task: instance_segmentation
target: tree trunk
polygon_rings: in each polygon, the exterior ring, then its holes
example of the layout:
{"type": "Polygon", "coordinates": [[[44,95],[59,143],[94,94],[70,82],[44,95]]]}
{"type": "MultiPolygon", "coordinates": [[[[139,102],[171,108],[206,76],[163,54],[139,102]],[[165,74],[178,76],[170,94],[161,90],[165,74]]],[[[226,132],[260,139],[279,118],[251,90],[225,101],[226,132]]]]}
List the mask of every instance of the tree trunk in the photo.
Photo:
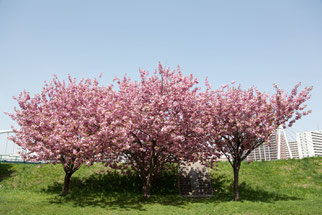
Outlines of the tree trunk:
{"type": "Polygon", "coordinates": [[[64,183],[61,195],[64,196],[66,196],[67,192],[68,194],[69,189],[70,179],[72,175],[72,173],[70,172],[66,172],[65,176],[64,183]]]}
{"type": "Polygon", "coordinates": [[[143,185],[142,190],[143,198],[145,199],[149,199],[151,195],[151,177],[149,174],[147,177],[143,179],[143,185]]]}
{"type": "Polygon", "coordinates": [[[233,187],[234,185],[234,201],[238,201],[239,199],[239,175],[240,165],[239,163],[235,163],[233,166],[234,178],[233,187]]]}

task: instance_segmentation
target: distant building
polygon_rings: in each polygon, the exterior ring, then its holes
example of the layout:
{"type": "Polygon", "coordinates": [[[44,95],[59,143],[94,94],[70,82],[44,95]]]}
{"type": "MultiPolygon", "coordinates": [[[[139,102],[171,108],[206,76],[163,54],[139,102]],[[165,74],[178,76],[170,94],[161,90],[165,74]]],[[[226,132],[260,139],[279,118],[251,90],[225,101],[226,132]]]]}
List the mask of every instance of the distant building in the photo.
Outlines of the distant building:
{"type": "Polygon", "coordinates": [[[294,158],[299,158],[299,153],[300,147],[298,142],[296,141],[293,141],[289,142],[289,144],[293,159],[294,158]]]}
{"type": "Polygon", "coordinates": [[[315,131],[311,131],[296,133],[296,138],[299,145],[300,146],[298,151],[299,153],[299,158],[307,157],[322,156],[322,130],[319,130],[315,131]]]}
{"type": "Polygon", "coordinates": [[[228,161],[228,160],[225,155],[221,155],[221,156],[217,158],[217,161],[228,161]]]}
{"type": "Polygon", "coordinates": [[[271,139],[269,143],[265,143],[258,147],[254,150],[248,155],[247,160],[250,161],[272,160],[283,159],[294,158],[298,157],[298,152],[297,150],[298,146],[296,142],[288,142],[284,130],[280,129],[281,130],[277,129],[275,133],[271,136],[271,139]],[[280,150],[278,144],[278,143],[280,140],[280,150]],[[291,151],[291,157],[289,151],[291,151]]]}
{"type": "Polygon", "coordinates": [[[8,139],[10,133],[13,133],[13,131],[9,130],[0,130],[0,161],[5,161],[12,162],[10,161],[18,162],[22,162],[23,160],[23,159],[20,155],[20,153],[25,153],[25,150],[24,150],[13,142],[9,140],[8,139]]]}
{"type": "Polygon", "coordinates": [[[284,132],[278,132],[278,129],[272,136],[269,144],[265,143],[260,146],[254,150],[247,158],[248,161],[257,160],[255,161],[266,160],[272,160],[294,158],[302,158],[307,157],[322,156],[322,130],[313,131],[309,131],[296,133],[296,141],[288,142],[286,136],[284,132]],[[278,141],[280,137],[280,152],[278,149],[278,141]],[[292,156],[291,157],[289,151],[290,151],[292,156]]]}

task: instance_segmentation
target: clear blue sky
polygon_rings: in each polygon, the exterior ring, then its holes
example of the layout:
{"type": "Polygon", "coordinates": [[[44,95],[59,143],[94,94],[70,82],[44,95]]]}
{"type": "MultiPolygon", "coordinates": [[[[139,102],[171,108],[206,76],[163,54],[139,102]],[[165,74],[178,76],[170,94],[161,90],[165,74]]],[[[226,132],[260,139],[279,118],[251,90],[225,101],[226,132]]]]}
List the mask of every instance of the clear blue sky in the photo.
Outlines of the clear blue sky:
{"type": "Polygon", "coordinates": [[[284,0],[250,1],[246,0],[204,1],[150,1],[84,1],[0,0],[0,129],[9,129],[13,122],[3,112],[12,112],[16,103],[12,98],[24,89],[32,93],[39,93],[45,80],[50,80],[56,73],[60,79],[66,79],[67,74],[78,77],[96,77],[103,72],[103,84],[111,84],[114,77],[122,77],[125,73],[138,80],[138,67],[152,71],[160,61],[174,69],[179,63],[185,74],[194,74],[202,83],[207,76],[214,87],[230,82],[234,80],[245,88],[255,84],[261,91],[273,92],[272,84],[277,83],[280,87],[289,91],[300,80],[304,86],[314,86],[311,100],[307,104],[314,113],[297,122],[293,127],[298,131],[322,129],[321,97],[322,93],[322,0],[284,0]]]}

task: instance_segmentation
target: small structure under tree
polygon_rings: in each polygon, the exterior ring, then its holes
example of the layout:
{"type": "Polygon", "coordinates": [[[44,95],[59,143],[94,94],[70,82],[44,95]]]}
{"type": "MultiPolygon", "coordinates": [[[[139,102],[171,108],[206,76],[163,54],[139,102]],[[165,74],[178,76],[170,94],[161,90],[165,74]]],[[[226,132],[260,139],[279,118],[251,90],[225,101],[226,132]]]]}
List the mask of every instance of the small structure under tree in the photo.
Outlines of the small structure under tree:
{"type": "Polygon", "coordinates": [[[113,145],[114,149],[123,155],[122,160],[133,169],[138,172],[143,184],[142,191],[144,198],[149,198],[151,194],[151,183],[154,177],[156,177],[165,166],[172,163],[178,163],[183,160],[194,161],[199,159],[204,155],[200,152],[205,149],[206,142],[202,120],[199,89],[194,86],[199,82],[191,75],[187,76],[182,75],[179,66],[177,72],[164,69],[160,63],[159,67],[151,77],[147,71],[140,70],[141,79],[139,82],[133,81],[126,77],[121,80],[118,80],[119,88],[117,103],[119,112],[115,119],[115,124],[120,125],[118,129],[122,130],[123,135],[116,140],[117,144],[113,145]]]}

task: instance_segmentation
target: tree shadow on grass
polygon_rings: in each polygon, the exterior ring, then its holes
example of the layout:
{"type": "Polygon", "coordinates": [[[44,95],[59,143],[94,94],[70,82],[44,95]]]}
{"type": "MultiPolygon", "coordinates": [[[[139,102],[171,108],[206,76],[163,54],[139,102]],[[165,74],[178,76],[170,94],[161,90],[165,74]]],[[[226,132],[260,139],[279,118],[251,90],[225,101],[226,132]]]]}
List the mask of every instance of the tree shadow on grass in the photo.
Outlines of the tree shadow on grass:
{"type": "Polygon", "coordinates": [[[109,209],[138,210],[144,210],[143,205],[158,203],[168,205],[179,205],[185,202],[185,199],[178,195],[177,180],[177,175],[172,173],[171,171],[163,172],[160,177],[156,178],[153,185],[151,199],[147,200],[142,199],[141,194],[141,180],[136,174],[126,175],[122,175],[115,171],[112,171],[101,174],[93,174],[87,178],[72,177],[70,187],[70,191],[68,195],[64,197],[58,196],[60,194],[63,184],[56,182],[42,191],[44,192],[58,195],[51,199],[51,203],[64,203],[68,202],[72,203],[76,206],[84,207],[88,206],[95,207],[108,207],[109,209]]]}
{"type": "MultiPolygon", "coordinates": [[[[300,200],[301,198],[295,196],[291,196],[280,193],[268,191],[261,188],[255,188],[248,184],[244,182],[243,182],[238,185],[240,186],[239,187],[240,201],[255,201],[269,203],[274,203],[272,202],[283,200],[281,201],[294,200],[300,200]]],[[[213,179],[212,180],[212,186],[214,190],[214,197],[215,201],[225,202],[226,201],[230,201],[234,198],[233,187],[233,180],[225,177],[224,175],[220,175],[213,179]]]]}
{"type": "Polygon", "coordinates": [[[14,172],[13,165],[8,163],[0,163],[0,182],[5,179],[11,176],[14,172]]]}
{"type": "MultiPolygon", "coordinates": [[[[217,204],[223,202],[227,202],[233,200],[232,181],[224,176],[220,175],[212,179],[212,185],[214,189],[214,197],[210,198],[186,198],[179,195],[177,183],[177,175],[175,171],[164,172],[154,183],[151,197],[148,201],[141,198],[141,183],[139,178],[136,174],[128,175],[122,175],[114,171],[101,174],[93,174],[87,178],[72,177],[70,193],[64,197],[58,196],[63,185],[56,182],[43,191],[47,193],[56,194],[49,202],[58,204],[71,203],[76,207],[99,207],[111,209],[132,210],[144,211],[144,206],[151,204],[158,204],[171,206],[182,207],[190,203],[217,204]]],[[[258,188],[253,188],[245,183],[240,183],[240,196],[241,201],[259,201],[268,203],[272,203],[279,200],[298,200],[299,198],[267,191],[258,188]]]]}

